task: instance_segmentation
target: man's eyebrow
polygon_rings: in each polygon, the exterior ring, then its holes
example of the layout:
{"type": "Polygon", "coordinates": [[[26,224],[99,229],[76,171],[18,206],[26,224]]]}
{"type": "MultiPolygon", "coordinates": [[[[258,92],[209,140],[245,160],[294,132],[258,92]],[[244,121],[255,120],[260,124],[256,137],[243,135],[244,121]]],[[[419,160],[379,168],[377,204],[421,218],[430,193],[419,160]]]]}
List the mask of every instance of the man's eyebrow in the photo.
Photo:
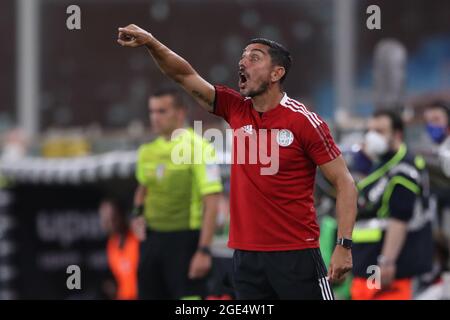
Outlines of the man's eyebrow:
{"type": "MultiPolygon", "coordinates": [[[[251,49],[250,52],[254,51],[258,51],[265,55],[267,53],[262,50],[263,49],[253,48],[255,49],[251,49]]],[[[242,54],[243,54],[248,50],[244,50],[242,54]]]]}
{"type": "Polygon", "coordinates": [[[253,51],[258,51],[265,55],[266,54],[262,49],[258,49],[257,48],[250,50],[253,51]]]}

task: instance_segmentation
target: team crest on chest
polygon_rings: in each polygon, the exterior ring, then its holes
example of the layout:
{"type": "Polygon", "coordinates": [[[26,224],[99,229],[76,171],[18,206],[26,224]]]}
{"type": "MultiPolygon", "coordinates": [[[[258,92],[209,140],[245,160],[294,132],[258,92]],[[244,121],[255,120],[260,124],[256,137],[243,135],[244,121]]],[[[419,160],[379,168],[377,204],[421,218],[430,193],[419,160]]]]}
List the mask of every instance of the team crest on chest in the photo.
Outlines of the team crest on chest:
{"type": "Polygon", "coordinates": [[[159,164],[156,169],[156,177],[159,181],[160,180],[164,177],[165,173],[165,165],[163,164],[159,164]]]}
{"type": "Polygon", "coordinates": [[[284,147],[288,146],[292,143],[294,139],[294,135],[293,134],[290,130],[286,129],[282,129],[278,131],[276,138],[277,143],[281,146],[284,147]]]}

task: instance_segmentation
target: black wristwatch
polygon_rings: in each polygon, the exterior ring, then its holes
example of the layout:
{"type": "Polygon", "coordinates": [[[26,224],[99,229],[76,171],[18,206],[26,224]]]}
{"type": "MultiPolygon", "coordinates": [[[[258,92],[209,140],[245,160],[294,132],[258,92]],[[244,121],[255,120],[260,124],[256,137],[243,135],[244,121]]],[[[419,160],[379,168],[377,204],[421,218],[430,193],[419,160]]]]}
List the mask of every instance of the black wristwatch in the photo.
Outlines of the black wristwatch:
{"type": "Polygon", "coordinates": [[[336,243],[337,245],[341,245],[343,247],[347,249],[351,249],[352,247],[352,241],[351,239],[343,238],[338,238],[336,243]]]}
{"type": "Polygon", "coordinates": [[[207,246],[201,246],[197,248],[197,251],[211,256],[211,251],[209,247],[207,246]]]}

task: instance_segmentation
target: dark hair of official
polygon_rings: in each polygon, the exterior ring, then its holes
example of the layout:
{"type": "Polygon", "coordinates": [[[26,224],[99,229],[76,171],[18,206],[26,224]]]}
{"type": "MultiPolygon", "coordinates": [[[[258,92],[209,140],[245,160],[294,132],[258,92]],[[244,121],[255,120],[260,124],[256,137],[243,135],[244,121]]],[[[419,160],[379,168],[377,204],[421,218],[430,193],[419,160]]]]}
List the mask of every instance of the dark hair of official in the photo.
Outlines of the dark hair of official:
{"type": "Polygon", "coordinates": [[[263,38],[255,38],[250,41],[249,44],[261,44],[265,45],[269,47],[269,53],[271,57],[272,63],[275,65],[281,66],[285,69],[285,73],[281,79],[280,78],[280,83],[283,83],[287,75],[292,63],[292,59],[290,54],[288,50],[283,46],[275,41],[263,38]]]}
{"type": "Polygon", "coordinates": [[[372,116],[373,118],[384,117],[382,116],[387,117],[390,119],[391,125],[392,130],[395,131],[402,133],[404,132],[404,123],[399,114],[391,110],[389,110],[381,109],[374,112],[372,116]]]}
{"type": "Polygon", "coordinates": [[[107,203],[111,204],[114,208],[114,211],[121,222],[122,223],[126,223],[127,221],[127,214],[128,208],[124,200],[116,198],[117,197],[105,197],[102,201],[103,203],[107,203]]]}
{"type": "Polygon", "coordinates": [[[154,97],[171,96],[173,99],[174,104],[173,104],[176,109],[181,109],[185,110],[187,109],[187,105],[183,94],[179,88],[168,86],[167,87],[163,87],[159,88],[153,92],[150,96],[150,97],[154,97]]]}

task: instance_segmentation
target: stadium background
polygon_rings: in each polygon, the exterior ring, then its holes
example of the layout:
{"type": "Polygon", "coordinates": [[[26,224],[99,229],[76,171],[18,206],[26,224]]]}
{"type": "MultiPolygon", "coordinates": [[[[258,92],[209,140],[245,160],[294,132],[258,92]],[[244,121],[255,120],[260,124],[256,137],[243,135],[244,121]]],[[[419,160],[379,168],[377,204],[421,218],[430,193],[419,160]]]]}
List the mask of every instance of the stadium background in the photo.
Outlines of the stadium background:
{"type": "MultiPolygon", "coordinates": [[[[399,84],[398,100],[407,119],[407,139],[414,149],[426,148],[421,112],[426,103],[437,98],[450,100],[450,2],[445,0],[382,1],[350,0],[155,0],[81,0],[76,2],[61,0],[2,0],[0,4],[0,27],[4,35],[0,51],[0,132],[3,151],[1,162],[0,223],[0,299],[29,298],[102,298],[102,278],[107,267],[104,246],[106,237],[99,226],[97,208],[102,196],[113,195],[127,199],[132,206],[134,152],[139,145],[153,138],[148,126],[146,100],[152,89],[168,82],[154,65],[145,50],[125,50],[116,44],[116,27],[134,23],[144,27],[185,58],[209,81],[236,87],[238,59],[247,40],[260,36],[279,41],[289,48],[295,61],[284,87],[290,95],[302,101],[327,120],[344,151],[361,140],[364,123],[382,97],[376,84],[388,82],[394,75],[386,73],[376,81],[375,73],[386,68],[382,63],[374,63],[375,48],[382,39],[397,39],[407,51],[407,59],[402,69],[406,80],[399,84]],[[83,290],[76,292],[67,290],[65,269],[69,264],[78,264],[83,271],[83,290]],[[381,30],[369,30],[366,25],[367,7],[374,4],[381,8],[381,30]],[[68,30],[66,8],[74,3],[81,8],[81,30],[68,30]]],[[[190,120],[202,120],[204,130],[209,127],[226,128],[219,118],[206,114],[191,101],[190,120]]],[[[230,253],[225,247],[227,210],[225,205],[221,217],[222,227],[217,231],[216,256],[226,258],[230,253]]],[[[223,180],[227,187],[228,165],[222,165],[223,180]]],[[[327,214],[327,206],[323,205],[319,214],[327,214]]]]}

